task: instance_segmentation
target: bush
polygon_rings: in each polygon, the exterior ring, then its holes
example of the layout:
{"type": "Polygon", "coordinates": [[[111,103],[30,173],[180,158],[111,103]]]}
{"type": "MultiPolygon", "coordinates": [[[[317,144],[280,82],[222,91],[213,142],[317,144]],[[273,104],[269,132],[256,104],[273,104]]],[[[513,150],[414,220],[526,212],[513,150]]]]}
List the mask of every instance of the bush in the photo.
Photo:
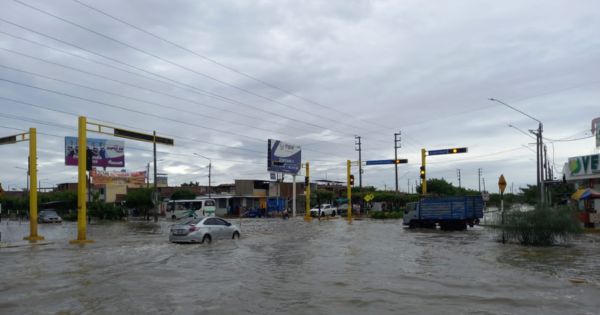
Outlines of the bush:
{"type": "Polygon", "coordinates": [[[560,241],[566,241],[573,236],[582,232],[582,229],[574,211],[566,207],[552,207],[538,206],[534,210],[526,212],[514,211],[510,211],[505,214],[504,222],[498,226],[503,233],[506,239],[515,241],[523,245],[544,246],[549,246],[555,244],[560,241]]]}
{"type": "Polygon", "coordinates": [[[370,217],[373,219],[399,219],[403,218],[403,212],[401,211],[394,211],[386,212],[380,211],[370,212],[370,217]]]}
{"type": "Polygon", "coordinates": [[[121,220],[125,216],[124,213],[123,208],[117,205],[110,203],[104,203],[99,201],[97,202],[93,202],[89,204],[89,215],[96,218],[103,220],[121,220]]]}

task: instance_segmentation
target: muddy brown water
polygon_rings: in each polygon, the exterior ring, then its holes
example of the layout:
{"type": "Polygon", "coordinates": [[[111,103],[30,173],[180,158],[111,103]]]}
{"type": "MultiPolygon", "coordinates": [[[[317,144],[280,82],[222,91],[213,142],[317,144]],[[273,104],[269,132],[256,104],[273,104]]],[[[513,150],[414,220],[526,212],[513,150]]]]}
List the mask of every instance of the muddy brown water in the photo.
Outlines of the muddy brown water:
{"type": "MultiPolygon", "coordinates": [[[[0,314],[337,314],[600,314],[600,235],[583,235],[566,246],[532,248],[511,244],[504,245],[496,241],[496,235],[488,228],[478,227],[462,232],[450,232],[404,229],[399,221],[355,221],[350,225],[342,220],[313,221],[308,224],[301,219],[235,219],[234,223],[242,226],[241,240],[216,241],[209,245],[180,245],[167,243],[169,221],[157,223],[133,222],[95,224],[89,225],[89,236],[96,243],[83,246],[67,244],[76,234],[75,224],[41,225],[40,232],[51,244],[0,249],[0,314]],[[585,283],[573,283],[571,279],[583,279],[585,283]]],[[[16,242],[28,233],[28,225],[2,221],[0,228],[3,242],[16,242]]]]}

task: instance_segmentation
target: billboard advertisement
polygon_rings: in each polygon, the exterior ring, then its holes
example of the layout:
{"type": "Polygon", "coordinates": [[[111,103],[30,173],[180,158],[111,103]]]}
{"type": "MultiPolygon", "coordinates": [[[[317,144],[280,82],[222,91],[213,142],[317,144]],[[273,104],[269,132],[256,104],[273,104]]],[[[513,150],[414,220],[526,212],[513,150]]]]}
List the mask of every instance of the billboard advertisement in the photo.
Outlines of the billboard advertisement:
{"type": "Polygon", "coordinates": [[[292,174],[297,174],[301,167],[301,147],[297,145],[288,144],[278,140],[268,139],[268,164],[267,169],[271,172],[278,172],[292,174]]]}
{"type": "Polygon", "coordinates": [[[589,175],[596,174],[600,173],[600,154],[593,155],[573,157],[569,158],[568,167],[569,165],[570,176],[584,176],[589,175]]]}
{"type": "Polygon", "coordinates": [[[92,183],[95,185],[124,185],[140,187],[144,186],[146,182],[146,171],[130,172],[113,172],[98,170],[93,170],[89,173],[91,173],[92,183]]]}
{"type": "MultiPolygon", "coordinates": [[[[87,138],[87,145],[92,153],[92,167],[125,167],[124,142],[123,140],[117,140],[97,139],[87,138]]],[[[65,137],[65,165],[69,165],[78,166],[78,137],[65,137]]]]}
{"type": "Polygon", "coordinates": [[[600,148],[600,117],[598,118],[594,118],[596,119],[592,120],[592,134],[595,134],[596,142],[596,148],[600,148]]]}

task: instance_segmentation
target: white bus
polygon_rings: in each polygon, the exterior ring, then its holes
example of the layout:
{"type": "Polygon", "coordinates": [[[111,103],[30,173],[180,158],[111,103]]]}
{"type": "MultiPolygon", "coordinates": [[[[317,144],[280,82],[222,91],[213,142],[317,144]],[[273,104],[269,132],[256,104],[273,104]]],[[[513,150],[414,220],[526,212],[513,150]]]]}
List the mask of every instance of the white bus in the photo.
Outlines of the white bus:
{"type": "Polygon", "coordinates": [[[187,217],[214,216],[216,209],[216,202],[212,199],[191,199],[189,200],[172,200],[168,201],[167,206],[167,216],[174,220],[187,217]]]}

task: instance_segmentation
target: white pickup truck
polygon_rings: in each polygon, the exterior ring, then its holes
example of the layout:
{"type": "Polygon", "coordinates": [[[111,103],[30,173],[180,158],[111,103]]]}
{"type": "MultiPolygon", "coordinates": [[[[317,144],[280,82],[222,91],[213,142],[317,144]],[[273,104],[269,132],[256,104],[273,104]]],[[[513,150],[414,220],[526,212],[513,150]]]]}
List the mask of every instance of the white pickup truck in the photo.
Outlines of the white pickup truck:
{"type": "Polygon", "coordinates": [[[320,210],[319,207],[318,207],[310,209],[310,215],[311,217],[328,216],[334,216],[338,214],[337,208],[330,204],[321,204],[320,210]]]}

